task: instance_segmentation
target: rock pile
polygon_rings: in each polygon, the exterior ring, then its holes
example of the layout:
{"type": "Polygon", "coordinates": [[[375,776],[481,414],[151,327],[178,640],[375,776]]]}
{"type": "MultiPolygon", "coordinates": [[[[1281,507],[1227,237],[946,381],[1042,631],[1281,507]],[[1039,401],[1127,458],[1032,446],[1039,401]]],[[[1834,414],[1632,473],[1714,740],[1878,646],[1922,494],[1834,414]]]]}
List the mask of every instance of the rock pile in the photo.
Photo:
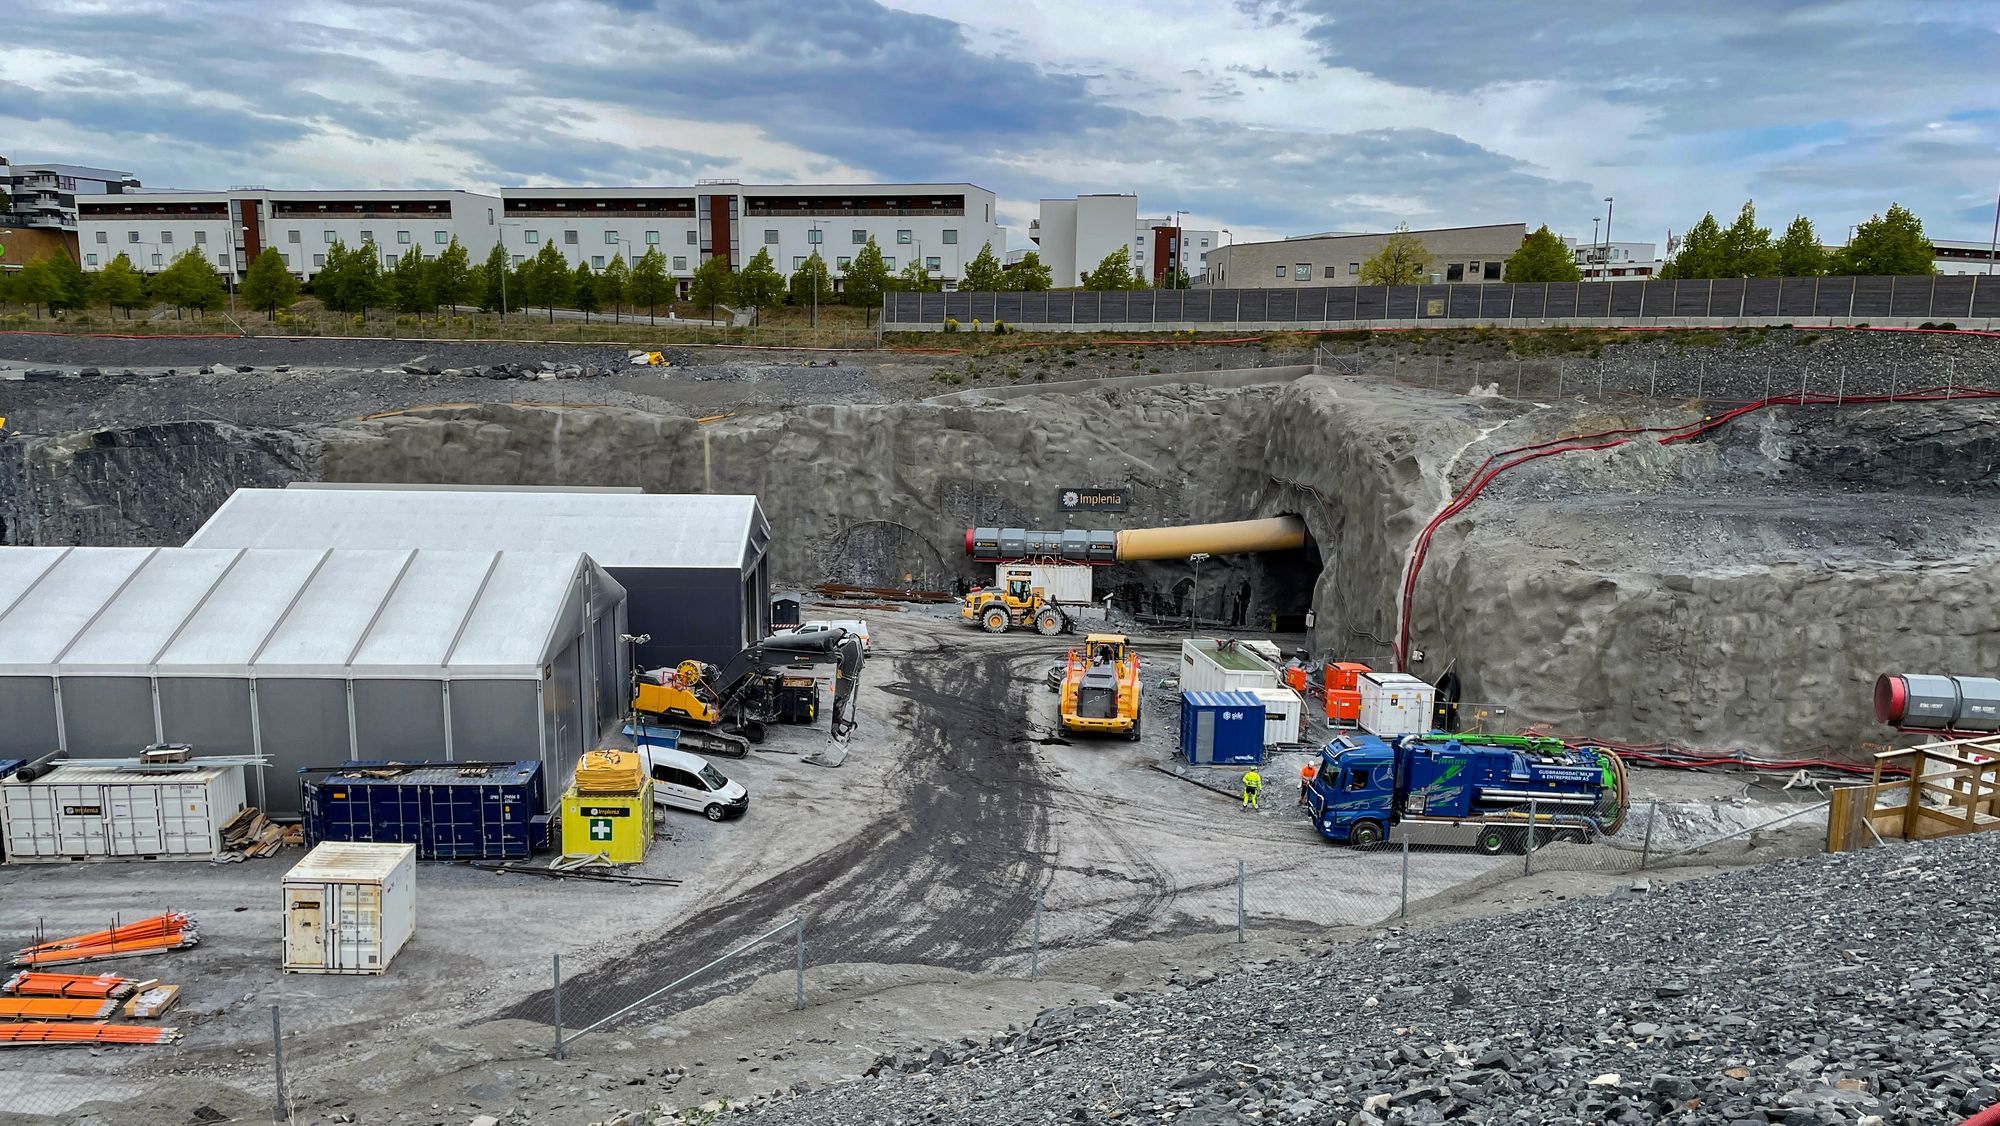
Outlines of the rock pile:
{"type": "Polygon", "coordinates": [[[1052,1011],[994,1040],[884,1058],[860,1081],[803,1094],[765,1095],[735,1109],[738,1121],[767,1124],[1138,1122],[1207,1126],[1252,1122],[1336,1123],[1359,1126],[1454,1122],[1722,1126],[1947,1126],[2000,1100],[2000,988],[1983,964],[2000,931],[1978,888],[2000,855],[2000,838],[1974,837],[1804,860],[1602,899],[1570,901],[1501,921],[1479,920],[1410,933],[1382,932],[1301,962],[1254,963],[1220,976],[1192,976],[1162,994],[1052,1011]]]}

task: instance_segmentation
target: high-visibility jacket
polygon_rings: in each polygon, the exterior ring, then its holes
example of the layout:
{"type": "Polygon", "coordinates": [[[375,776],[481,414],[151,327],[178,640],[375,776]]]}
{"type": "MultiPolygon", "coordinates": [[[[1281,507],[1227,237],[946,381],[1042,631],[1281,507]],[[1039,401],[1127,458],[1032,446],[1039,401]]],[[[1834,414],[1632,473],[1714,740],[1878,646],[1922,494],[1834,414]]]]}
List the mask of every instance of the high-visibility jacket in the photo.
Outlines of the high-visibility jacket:
{"type": "Polygon", "coordinates": [[[1243,778],[1243,786],[1246,791],[1255,791],[1261,788],[1262,781],[1261,777],[1257,771],[1251,770],[1246,773],[1243,778]]]}

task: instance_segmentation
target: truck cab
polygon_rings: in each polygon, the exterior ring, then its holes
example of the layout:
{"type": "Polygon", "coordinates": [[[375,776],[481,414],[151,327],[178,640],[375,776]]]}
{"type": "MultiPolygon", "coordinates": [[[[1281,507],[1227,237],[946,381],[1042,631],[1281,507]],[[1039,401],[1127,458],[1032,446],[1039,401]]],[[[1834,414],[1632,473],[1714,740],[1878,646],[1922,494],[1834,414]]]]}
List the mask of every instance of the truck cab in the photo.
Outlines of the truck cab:
{"type": "Polygon", "coordinates": [[[1321,834],[1329,840],[1364,848],[1382,841],[1401,813],[1397,805],[1396,757],[1391,746],[1377,739],[1357,740],[1339,738],[1322,749],[1316,775],[1308,789],[1307,800],[1321,834]]]}

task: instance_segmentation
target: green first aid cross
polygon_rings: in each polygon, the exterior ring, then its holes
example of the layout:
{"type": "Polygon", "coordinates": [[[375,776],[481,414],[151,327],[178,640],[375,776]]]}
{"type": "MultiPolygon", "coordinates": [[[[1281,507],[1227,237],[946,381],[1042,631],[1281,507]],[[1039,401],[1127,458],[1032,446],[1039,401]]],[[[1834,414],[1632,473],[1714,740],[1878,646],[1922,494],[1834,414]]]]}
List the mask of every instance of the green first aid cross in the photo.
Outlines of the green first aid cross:
{"type": "Polygon", "coordinates": [[[613,833],[613,824],[610,819],[602,818],[592,818],[589,824],[589,837],[594,841],[608,841],[612,839],[613,833]]]}

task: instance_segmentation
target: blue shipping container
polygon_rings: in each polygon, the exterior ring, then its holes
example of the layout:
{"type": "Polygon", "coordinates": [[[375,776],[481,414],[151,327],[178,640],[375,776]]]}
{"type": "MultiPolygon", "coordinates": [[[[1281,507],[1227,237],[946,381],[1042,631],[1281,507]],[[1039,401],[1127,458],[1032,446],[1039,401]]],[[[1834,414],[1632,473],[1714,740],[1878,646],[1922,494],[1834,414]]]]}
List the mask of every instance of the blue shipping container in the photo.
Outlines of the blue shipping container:
{"type": "Polygon", "coordinates": [[[1264,760],[1265,707],[1256,696],[1242,690],[1185,692],[1181,702],[1181,753],[1189,763],[1203,765],[1261,765],[1264,760]]]}
{"type": "Polygon", "coordinates": [[[337,768],[307,768],[300,770],[307,847],[326,841],[415,844],[419,858],[429,860],[523,860],[547,842],[544,781],[538,761],[509,763],[461,763],[410,765],[352,761],[337,768]],[[384,771],[386,778],[358,774],[363,771],[384,771]]]}
{"type": "Polygon", "coordinates": [[[4,779],[26,764],[26,760],[14,759],[0,759],[0,779],[4,779]]]}

